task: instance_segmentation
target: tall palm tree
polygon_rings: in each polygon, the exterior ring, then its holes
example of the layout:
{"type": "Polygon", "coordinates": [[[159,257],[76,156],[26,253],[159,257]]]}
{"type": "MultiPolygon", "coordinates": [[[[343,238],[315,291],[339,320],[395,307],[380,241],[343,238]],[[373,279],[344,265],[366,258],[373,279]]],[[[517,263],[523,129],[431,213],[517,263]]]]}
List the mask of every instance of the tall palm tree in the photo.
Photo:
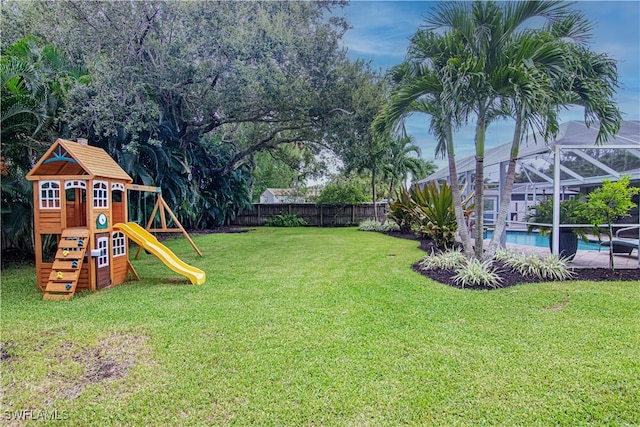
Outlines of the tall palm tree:
{"type": "Polygon", "coordinates": [[[461,86],[455,84],[460,74],[459,65],[463,63],[464,53],[463,46],[455,34],[440,35],[428,31],[420,30],[412,37],[407,60],[402,64],[393,68],[390,75],[396,84],[394,92],[384,110],[374,121],[374,127],[379,129],[394,125],[413,113],[424,113],[430,115],[430,132],[436,137],[435,156],[441,157],[447,156],[450,182],[452,189],[458,231],[466,256],[473,257],[473,249],[466,218],[462,209],[462,200],[455,160],[453,132],[466,118],[468,113],[467,104],[459,101],[464,97],[464,92],[457,92],[461,86]]]}
{"type": "Polygon", "coordinates": [[[487,249],[486,257],[491,258],[496,252],[506,225],[520,144],[528,129],[535,127],[546,141],[558,132],[557,115],[559,108],[575,104],[585,108],[585,121],[588,125],[597,121],[600,125],[597,141],[602,142],[619,131],[621,115],[612,98],[617,84],[617,74],[615,62],[603,54],[592,53],[581,43],[588,38],[590,23],[579,13],[574,12],[548,26],[544,32],[524,33],[518,43],[512,45],[512,56],[520,59],[520,67],[512,67],[512,75],[508,77],[514,91],[505,95],[504,99],[509,105],[516,124],[510,153],[510,157],[494,235],[487,249]]]}
{"type": "Polygon", "coordinates": [[[524,30],[524,26],[534,18],[542,18],[551,21],[559,19],[565,15],[565,10],[568,4],[560,1],[535,1],[500,3],[492,1],[476,1],[472,3],[458,2],[440,3],[436,13],[427,20],[427,30],[443,30],[447,33],[455,33],[467,51],[459,67],[460,73],[454,84],[461,87],[450,93],[459,94],[464,90],[469,109],[473,110],[476,122],[475,127],[476,168],[475,179],[475,253],[477,258],[483,258],[483,248],[482,231],[483,227],[484,161],[486,129],[502,112],[501,94],[509,88],[508,80],[503,79],[508,69],[514,65],[514,59],[508,56],[509,48],[524,30]]]}
{"type": "Polygon", "coordinates": [[[386,155],[385,171],[389,181],[389,186],[388,195],[394,194],[394,189],[397,182],[401,182],[407,179],[409,173],[413,174],[414,177],[423,175],[427,173],[425,163],[421,161],[419,157],[421,153],[420,148],[416,145],[413,137],[407,135],[406,131],[403,127],[400,135],[392,139],[390,148],[386,155]]]}

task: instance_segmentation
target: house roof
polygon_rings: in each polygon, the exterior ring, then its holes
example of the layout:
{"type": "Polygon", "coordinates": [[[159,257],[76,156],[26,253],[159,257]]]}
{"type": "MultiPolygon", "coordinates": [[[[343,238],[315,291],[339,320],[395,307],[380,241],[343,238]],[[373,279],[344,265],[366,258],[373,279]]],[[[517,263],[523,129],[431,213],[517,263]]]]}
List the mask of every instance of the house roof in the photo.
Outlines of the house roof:
{"type": "MultiPolygon", "coordinates": [[[[529,135],[521,145],[518,160],[521,165],[529,160],[544,158],[553,152],[556,146],[563,150],[579,151],[586,149],[624,149],[640,157],[640,121],[623,121],[620,130],[617,135],[601,145],[596,145],[596,139],[599,128],[597,124],[587,127],[583,121],[570,121],[561,125],[560,131],[555,139],[546,143],[541,135],[537,134],[529,135]]],[[[486,150],[484,160],[485,168],[509,161],[511,142],[486,150]]],[[[600,175],[591,177],[580,177],[573,173],[573,179],[563,180],[563,185],[578,185],[592,183],[601,183],[603,179],[612,175],[605,172],[600,175]]],[[[474,155],[456,161],[457,172],[461,174],[474,171],[476,163],[474,155]]],[[[425,179],[417,182],[419,184],[430,181],[444,179],[449,176],[448,167],[444,167],[425,179]]],[[[640,178],[640,170],[618,171],[619,172],[631,175],[633,180],[640,178]]]]}
{"type": "Polygon", "coordinates": [[[117,179],[131,183],[132,179],[115,161],[106,151],[101,148],[82,144],[64,139],[57,139],[26,176],[27,180],[37,180],[54,176],[82,176],[88,179],[101,178],[117,179]]]}
{"type": "Polygon", "coordinates": [[[296,194],[295,190],[291,188],[267,188],[264,192],[269,191],[272,195],[277,196],[295,196],[296,194]]]}

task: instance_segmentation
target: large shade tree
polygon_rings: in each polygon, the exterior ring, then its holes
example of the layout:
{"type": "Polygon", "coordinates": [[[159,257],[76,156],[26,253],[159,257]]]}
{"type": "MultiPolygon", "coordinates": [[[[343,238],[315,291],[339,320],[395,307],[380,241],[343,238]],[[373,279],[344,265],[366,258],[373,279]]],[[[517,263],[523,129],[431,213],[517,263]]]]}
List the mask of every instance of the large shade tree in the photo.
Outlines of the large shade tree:
{"type": "Polygon", "coordinates": [[[347,128],[333,125],[336,120],[355,111],[353,92],[360,81],[360,71],[352,69],[338,42],[347,26],[339,19],[325,19],[325,12],[342,2],[238,2],[216,1],[191,2],[169,1],[66,1],[54,2],[29,2],[6,2],[2,8],[9,37],[26,32],[36,34],[51,43],[68,48],[73,57],[85,63],[93,78],[88,84],[76,86],[69,94],[62,120],[68,124],[67,137],[88,137],[91,143],[105,147],[138,180],[169,187],[167,191],[182,214],[192,217],[196,226],[199,215],[192,212],[208,204],[237,207],[248,201],[253,153],[274,149],[283,144],[342,144],[339,134],[347,128]],[[222,194],[220,188],[245,191],[245,201],[235,200],[233,194],[222,194]],[[219,187],[220,180],[233,180],[219,187]]]}

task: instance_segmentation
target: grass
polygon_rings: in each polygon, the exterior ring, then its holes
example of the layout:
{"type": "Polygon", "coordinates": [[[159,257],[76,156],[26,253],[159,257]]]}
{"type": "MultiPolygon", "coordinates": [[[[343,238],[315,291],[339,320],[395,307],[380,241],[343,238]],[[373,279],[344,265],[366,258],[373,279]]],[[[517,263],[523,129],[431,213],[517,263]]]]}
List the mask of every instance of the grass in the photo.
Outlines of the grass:
{"type": "Polygon", "coordinates": [[[640,425],[640,282],[562,282],[525,285],[490,291],[458,290],[429,280],[410,269],[424,255],[413,242],[353,229],[261,228],[246,234],[205,234],[194,239],[205,256],[199,259],[184,238],[165,242],[183,260],[207,271],[207,282],[200,286],[188,285],[150,254],[132,262],[143,279],[100,292],[82,294],[67,302],[42,301],[31,266],[2,270],[2,410],[5,420],[28,408],[45,417],[55,411],[69,425],[399,425],[640,425]]]}

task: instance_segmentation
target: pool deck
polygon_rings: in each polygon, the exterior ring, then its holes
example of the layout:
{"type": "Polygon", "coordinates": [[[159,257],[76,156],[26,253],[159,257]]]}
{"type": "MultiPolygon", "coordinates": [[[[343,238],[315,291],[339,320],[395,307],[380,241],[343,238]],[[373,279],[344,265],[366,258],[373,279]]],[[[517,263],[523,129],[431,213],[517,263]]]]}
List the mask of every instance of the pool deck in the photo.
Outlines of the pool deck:
{"type": "MultiPolygon", "coordinates": [[[[585,250],[578,250],[574,259],[571,265],[575,268],[609,268],[609,255],[608,248],[604,247],[601,251],[585,250]]],[[[616,269],[635,269],[640,268],[640,260],[638,259],[637,250],[634,250],[631,255],[623,254],[614,254],[614,264],[616,269]]],[[[511,244],[507,243],[507,248],[511,250],[515,250],[519,252],[529,253],[534,252],[543,257],[550,255],[551,251],[547,248],[511,244]]],[[[489,239],[484,241],[488,246],[489,239]]]]}
{"type": "MultiPolygon", "coordinates": [[[[608,247],[602,247],[600,251],[594,250],[578,250],[574,259],[570,264],[575,268],[610,268],[609,263],[609,254],[608,247]]],[[[614,254],[614,264],[616,269],[636,269],[640,268],[640,259],[638,253],[638,249],[634,249],[631,255],[625,254],[614,254]]],[[[534,252],[543,257],[550,256],[551,252],[548,247],[542,247],[530,246],[507,243],[507,248],[528,254],[534,252]]],[[[525,231],[526,229],[519,226],[509,228],[514,231],[525,231]]],[[[589,239],[594,242],[598,240],[595,236],[588,235],[589,239]]],[[[484,242],[485,247],[489,245],[490,239],[486,239],[484,242]]]]}

